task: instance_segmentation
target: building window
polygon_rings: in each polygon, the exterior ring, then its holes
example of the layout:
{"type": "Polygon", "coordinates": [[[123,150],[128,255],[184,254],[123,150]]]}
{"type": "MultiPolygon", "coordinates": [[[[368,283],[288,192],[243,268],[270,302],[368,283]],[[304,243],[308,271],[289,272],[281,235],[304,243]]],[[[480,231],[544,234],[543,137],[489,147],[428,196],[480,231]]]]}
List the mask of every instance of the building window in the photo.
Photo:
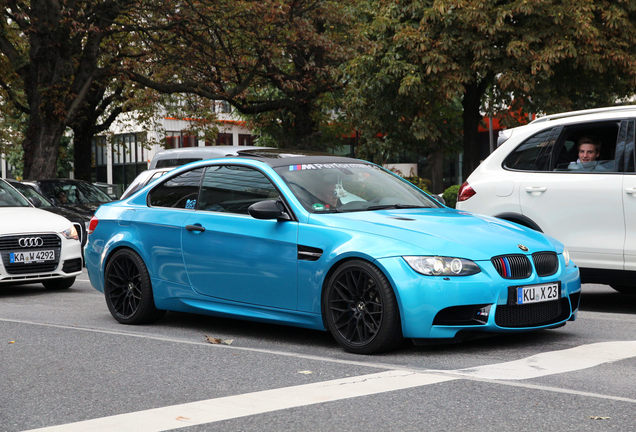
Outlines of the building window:
{"type": "Polygon", "coordinates": [[[239,134],[238,139],[238,145],[241,146],[250,146],[254,145],[255,137],[254,135],[246,134],[239,134]]]}
{"type": "Polygon", "coordinates": [[[226,101],[220,101],[219,104],[219,112],[222,113],[231,113],[232,110],[231,107],[230,103],[226,101]]]}
{"type": "Polygon", "coordinates": [[[105,136],[97,136],[92,139],[91,148],[91,179],[95,182],[107,182],[107,144],[105,136]]]}
{"type": "Polygon", "coordinates": [[[189,134],[187,131],[166,131],[166,135],[165,139],[166,141],[165,148],[167,149],[187,147],[198,147],[198,136],[189,134]]]}
{"type": "Polygon", "coordinates": [[[216,145],[229,145],[229,146],[233,145],[233,138],[231,133],[218,133],[216,141],[216,145]]]}
{"type": "Polygon", "coordinates": [[[147,162],[148,150],[143,146],[144,138],[143,134],[136,134],[121,134],[113,137],[112,154],[112,162],[113,160],[112,173],[113,176],[112,183],[126,186],[131,183],[138,174],[147,168],[147,162]]]}

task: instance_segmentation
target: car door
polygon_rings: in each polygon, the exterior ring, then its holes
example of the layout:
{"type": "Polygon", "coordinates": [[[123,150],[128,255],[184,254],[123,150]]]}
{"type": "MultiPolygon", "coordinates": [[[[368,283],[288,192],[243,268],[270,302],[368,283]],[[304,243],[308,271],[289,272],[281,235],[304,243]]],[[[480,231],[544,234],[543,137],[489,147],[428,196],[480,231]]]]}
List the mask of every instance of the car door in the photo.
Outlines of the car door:
{"type": "Polygon", "coordinates": [[[190,282],[194,290],[203,295],[231,301],[287,309],[295,309],[297,305],[297,247],[298,223],[294,221],[261,220],[252,218],[247,211],[250,204],[267,199],[277,199],[280,193],[263,173],[254,168],[236,165],[211,165],[205,171],[195,212],[187,217],[182,235],[183,256],[190,282]]]}
{"type": "MultiPolygon", "coordinates": [[[[186,220],[194,211],[194,204],[197,199],[204,169],[200,168],[187,171],[168,179],[149,192],[148,199],[149,208],[132,209],[127,211],[134,212],[133,222],[137,238],[147,252],[148,267],[152,277],[169,283],[186,287],[190,286],[183,260],[183,254],[181,248],[181,235],[186,224],[186,220]]],[[[128,224],[122,220],[119,224],[128,224]]]]}
{"type": "Polygon", "coordinates": [[[623,157],[624,163],[623,194],[624,212],[626,232],[624,254],[625,266],[625,270],[636,271],[636,184],[635,159],[636,120],[632,119],[628,121],[625,121],[622,130],[624,130],[624,152],[623,157]]]}
{"type": "Polygon", "coordinates": [[[597,124],[580,124],[565,127],[560,131],[547,160],[533,172],[525,173],[518,177],[519,200],[523,214],[534,222],[547,234],[556,238],[565,244],[570,251],[575,263],[581,267],[617,269],[623,269],[623,248],[625,237],[625,215],[623,209],[623,172],[614,162],[619,122],[613,121],[597,124]],[[606,169],[602,171],[569,171],[567,158],[576,158],[576,138],[592,132],[602,136],[606,169]]]}

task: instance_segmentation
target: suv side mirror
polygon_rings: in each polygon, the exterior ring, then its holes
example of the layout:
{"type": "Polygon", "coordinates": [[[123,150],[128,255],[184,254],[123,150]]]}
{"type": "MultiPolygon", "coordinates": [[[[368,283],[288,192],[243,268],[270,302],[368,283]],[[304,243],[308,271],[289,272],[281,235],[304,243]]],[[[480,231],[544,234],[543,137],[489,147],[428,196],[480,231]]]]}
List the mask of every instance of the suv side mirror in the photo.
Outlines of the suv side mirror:
{"type": "Polygon", "coordinates": [[[292,220],[290,216],[285,210],[283,203],[279,200],[263,200],[255,203],[249,206],[248,213],[253,217],[257,219],[276,219],[280,221],[292,220]]]}

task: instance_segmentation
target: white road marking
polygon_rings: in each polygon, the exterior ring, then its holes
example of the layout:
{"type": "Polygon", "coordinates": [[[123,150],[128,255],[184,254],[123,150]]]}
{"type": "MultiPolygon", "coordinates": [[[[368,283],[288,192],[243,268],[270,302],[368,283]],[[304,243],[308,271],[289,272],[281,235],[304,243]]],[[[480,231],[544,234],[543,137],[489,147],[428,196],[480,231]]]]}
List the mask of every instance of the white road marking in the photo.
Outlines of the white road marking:
{"type": "Polygon", "coordinates": [[[583,345],[568,349],[541,353],[519,360],[458,370],[457,374],[480,378],[498,380],[520,380],[540,377],[547,375],[565,373],[597,366],[601,364],[636,357],[636,341],[610,341],[583,345]]]}
{"type": "MultiPolygon", "coordinates": [[[[422,386],[460,379],[493,380],[522,380],[589,368],[605,363],[636,357],[636,341],[614,341],[596,343],[558,351],[546,352],[515,361],[458,370],[436,371],[391,370],[379,373],[257,392],[200,401],[123,414],[32,430],[28,432],[122,431],[143,432],[163,431],[291,408],[422,386]]],[[[607,398],[636,404],[636,400],[523,383],[516,386],[585,396],[607,398]]]]}
{"type": "Polygon", "coordinates": [[[141,411],[33,430],[29,432],[89,432],[114,431],[149,432],[162,431],[203,424],[274,411],[291,408],[404,389],[453,380],[457,378],[442,375],[393,370],[379,373],[296,386],[256,392],[141,411]]]}

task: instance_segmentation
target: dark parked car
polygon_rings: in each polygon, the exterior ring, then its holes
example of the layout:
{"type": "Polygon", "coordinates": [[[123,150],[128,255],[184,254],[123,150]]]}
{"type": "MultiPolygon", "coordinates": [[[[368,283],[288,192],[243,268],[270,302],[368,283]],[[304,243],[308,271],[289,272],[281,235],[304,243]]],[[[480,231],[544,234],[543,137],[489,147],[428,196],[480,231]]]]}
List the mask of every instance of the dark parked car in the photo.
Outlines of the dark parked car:
{"type": "Polygon", "coordinates": [[[23,182],[33,187],[58,207],[66,208],[74,211],[90,219],[99,206],[104,203],[113,201],[114,200],[99,188],[91,183],[82,180],[70,179],[47,179],[35,181],[25,181],[23,182]]]}
{"type": "Polygon", "coordinates": [[[86,235],[86,231],[91,217],[66,207],[60,207],[55,205],[32,186],[12,179],[5,179],[36,207],[62,216],[73,222],[81,238],[80,239],[83,247],[85,245],[87,236],[86,235]]]}

